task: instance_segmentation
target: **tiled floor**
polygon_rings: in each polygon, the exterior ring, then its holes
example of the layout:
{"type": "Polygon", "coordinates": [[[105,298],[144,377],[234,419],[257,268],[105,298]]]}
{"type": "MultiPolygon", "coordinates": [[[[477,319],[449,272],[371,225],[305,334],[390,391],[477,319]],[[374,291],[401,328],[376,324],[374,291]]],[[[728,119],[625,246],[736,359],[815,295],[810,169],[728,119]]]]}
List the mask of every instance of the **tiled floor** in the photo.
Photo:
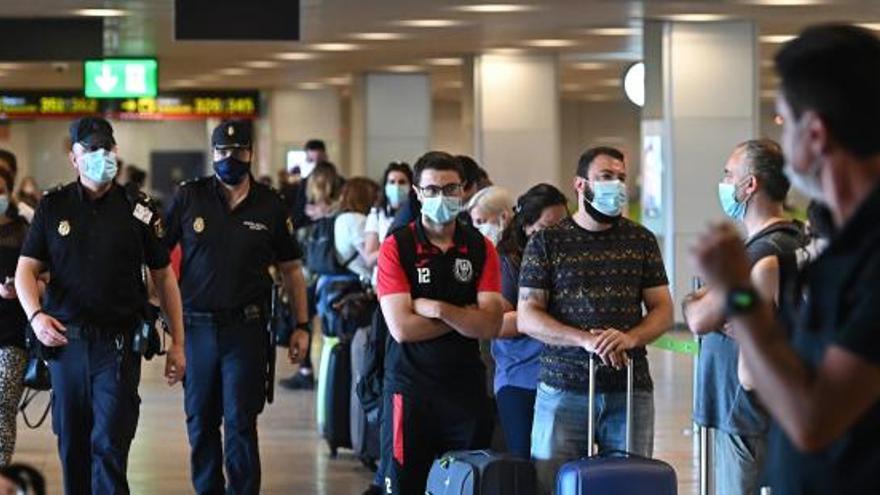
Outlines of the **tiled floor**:
{"type": "MultiPolygon", "coordinates": [[[[336,460],[329,459],[326,446],[315,432],[314,393],[279,390],[274,404],[268,407],[260,419],[260,443],[263,465],[263,493],[269,495],[293,494],[336,495],[360,495],[372,475],[350,456],[343,454],[336,460]]],[[[189,482],[188,451],[181,388],[168,389],[161,378],[161,360],[145,364],[141,393],[143,401],[138,432],[130,458],[129,476],[132,492],[136,494],[178,494],[193,493],[189,482]]],[[[656,424],[655,455],[675,466],[679,481],[679,493],[686,495],[696,494],[698,485],[694,444],[690,427],[692,364],[689,357],[655,349],[650,351],[652,371],[656,385],[656,424]]],[[[50,418],[40,430],[30,431],[20,420],[19,440],[15,460],[33,464],[44,471],[49,481],[49,494],[60,494],[60,468],[55,449],[55,437],[51,434],[50,418]]],[[[279,363],[279,376],[286,376],[293,369],[288,365],[279,363]]]]}

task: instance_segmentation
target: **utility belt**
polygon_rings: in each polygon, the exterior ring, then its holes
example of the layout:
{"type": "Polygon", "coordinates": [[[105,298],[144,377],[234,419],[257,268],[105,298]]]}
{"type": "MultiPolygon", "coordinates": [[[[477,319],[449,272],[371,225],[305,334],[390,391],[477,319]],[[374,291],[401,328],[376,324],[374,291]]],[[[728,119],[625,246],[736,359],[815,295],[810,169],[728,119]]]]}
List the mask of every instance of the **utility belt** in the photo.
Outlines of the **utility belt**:
{"type": "Polygon", "coordinates": [[[270,317],[270,311],[269,304],[265,303],[252,303],[237,308],[219,311],[208,312],[192,311],[185,311],[184,316],[188,321],[204,323],[210,323],[216,326],[220,327],[244,323],[250,323],[267,322],[270,317]]]}
{"type": "Polygon", "coordinates": [[[133,336],[144,322],[139,319],[132,322],[122,325],[103,326],[91,325],[65,324],[66,331],[63,333],[68,340],[84,340],[93,342],[110,341],[116,340],[119,337],[133,336]]]}

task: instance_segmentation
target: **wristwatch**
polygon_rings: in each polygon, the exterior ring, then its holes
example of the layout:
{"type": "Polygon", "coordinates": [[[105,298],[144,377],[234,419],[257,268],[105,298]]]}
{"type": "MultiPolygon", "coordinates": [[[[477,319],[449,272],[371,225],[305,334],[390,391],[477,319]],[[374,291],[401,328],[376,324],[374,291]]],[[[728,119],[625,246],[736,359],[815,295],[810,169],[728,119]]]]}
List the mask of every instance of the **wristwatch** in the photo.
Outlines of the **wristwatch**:
{"type": "Polygon", "coordinates": [[[725,308],[725,312],[728,316],[732,316],[746,314],[751,312],[757,307],[760,297],[756,290],[750,287],[738,288],[730,289],[727,293],[725,308]]]}

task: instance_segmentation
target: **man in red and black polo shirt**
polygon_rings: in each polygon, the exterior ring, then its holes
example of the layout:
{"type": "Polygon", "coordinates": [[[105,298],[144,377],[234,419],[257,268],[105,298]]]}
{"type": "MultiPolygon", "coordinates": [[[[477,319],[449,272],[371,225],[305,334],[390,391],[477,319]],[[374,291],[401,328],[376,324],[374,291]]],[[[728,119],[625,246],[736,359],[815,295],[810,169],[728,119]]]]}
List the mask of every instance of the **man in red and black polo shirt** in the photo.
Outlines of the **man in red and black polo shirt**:
{"type": "Polygon", "coordinates": [[[421,207],[420,219],[388,237],[381,247],[378,267],[378,295],[391,337],[386,351],[382,437],[382,449],[390,458],[385,474],[386,494],[423,494],[431,463],[435,458],[450,450],[488,447],[491,418],[485,386],[485,369],[480,358],[478,339],[490,339],[497,335],[502,323],[499,259],[493,245],[475,229],[455,220],[461,209],[463,175],[459,161],[447,153],[429,151],[415,163],[416,190],[421,207]]]}

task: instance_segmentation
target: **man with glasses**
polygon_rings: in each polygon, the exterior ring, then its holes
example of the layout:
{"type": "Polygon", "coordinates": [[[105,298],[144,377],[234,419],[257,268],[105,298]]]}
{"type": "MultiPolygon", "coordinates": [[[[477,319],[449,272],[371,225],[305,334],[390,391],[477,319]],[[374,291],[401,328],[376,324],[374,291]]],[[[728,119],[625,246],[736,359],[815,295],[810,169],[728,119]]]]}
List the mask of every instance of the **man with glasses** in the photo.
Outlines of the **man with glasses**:
{"type": "Polygon", "coordinates": [[[303,359],[308,341],[305,285],[300,262],[302,254],[293,234],[293,224],[278,195],[268,187],[255,182],[250,172],[253,153],[251,123],[246,121],[230,120],[221,123],[212,133],[214,175],[184,184],[175,197],[169,212],[167,243],[172,246],[179,241],[182,248],[181,288],[187,339],[186,356],[190,364],[185,383],[185,406],[191,451],[192,483],[198,494],[232,493],[245,495],[260,493],[261,473],[257,434],[257,417],[263,408],[266,392],[268,345],[274,345],[266,333],[272,285],[268,267],[276,265],[284,280],[298,324],[290,339],[289,356],[293,363],[303,359]],[[223,477],[224,463],[228,482],[223,477]],[[224,432],[222,439],[220,429],[222,421],[224,432]]]}
{"type": "Polygon", "coordinates": [[[462,209],[463,175],[460,161],[444,152],[428,152],[414,166],[415,190],[422,209],[420,218],[387,238],[380,249],[377,293],[391,336],[385,360],[384,411],[381,438],[383,452],[390,454],[385,476],[385,492],[391,494],[410,494],[423,493],[431,464],[435,458],[450,450],[488,447],[487,433],[491,418],[485,385],[485,369],[480,358],[478,339],[493,339],[500,329],[502,318],[499,259],[493,245],[475,229],[455,220],[462,209]]]}

